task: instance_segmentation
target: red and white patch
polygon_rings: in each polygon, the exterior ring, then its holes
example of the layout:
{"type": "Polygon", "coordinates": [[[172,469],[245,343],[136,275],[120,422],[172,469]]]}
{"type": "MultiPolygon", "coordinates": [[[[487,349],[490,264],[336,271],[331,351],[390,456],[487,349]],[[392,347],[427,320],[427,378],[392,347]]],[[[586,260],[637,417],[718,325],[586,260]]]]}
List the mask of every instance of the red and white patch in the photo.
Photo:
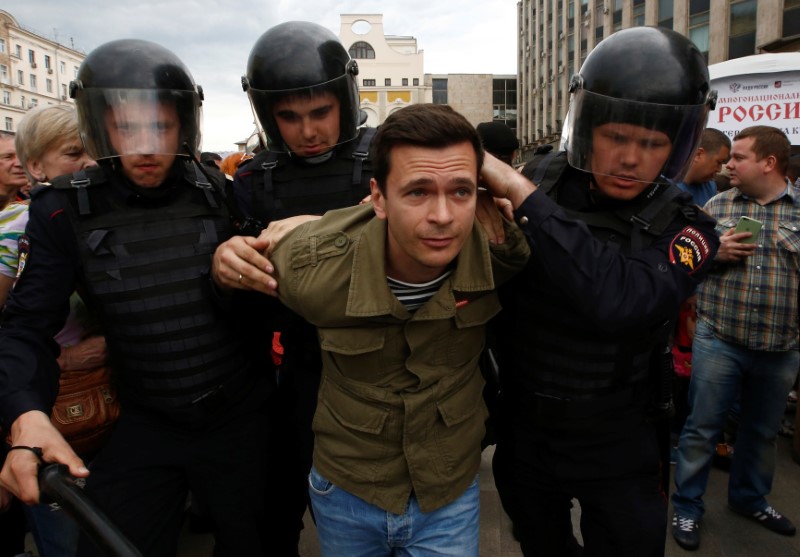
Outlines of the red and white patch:
{"type": "Polygon", "coordinates": [[[692,274],[699,270],[707,262],[710,257],[710,249],[709,244],[705,236],[694,227],[686,227],[678,234],[673,239],[670,245],[670,260],[672,264],[682,267],[688,274],[692,274]]]}

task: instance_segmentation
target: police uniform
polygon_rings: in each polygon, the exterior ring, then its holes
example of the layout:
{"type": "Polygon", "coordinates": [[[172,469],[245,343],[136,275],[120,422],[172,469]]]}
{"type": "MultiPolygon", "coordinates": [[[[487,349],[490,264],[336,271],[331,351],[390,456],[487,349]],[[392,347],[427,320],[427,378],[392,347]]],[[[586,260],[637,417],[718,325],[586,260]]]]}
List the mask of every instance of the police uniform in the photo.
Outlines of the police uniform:
{"type": "MultiPolygon", "coordinates": [[[[314,439],[310,424],[314,415],[322,365],[316,329],[298,317],[286,312],[272,322],[280,333],[281,354],[277,390],[270,409],[272,430],[267,477],[271,479],[267,489],[267,519],[263,527],[274,555],[296,555],[303,518],[307,505],[307,478],[311,465],[314,439]]],[[[263,151],[239,170],[235,176],[233,188],[235,197],[245,216],[265,228],[271,221],[305,214],[322,214],[329,210],[356,205],[368,195],[372,169],[368,156],[369,145],[375,132],[375,128],[363,128],[354,140],[338,146],[322,161],[314,163],[283,153],[263,151]]]]}
{"type": "Polygon", "coordinates": [[[642,556],[663,553],[667,502],[660,486],[660,457],[652,411],[658,404],[658,359],[681,300],[689,296],[707,272],[718,245],[712,220],[691,206],[689,198],[667,182],[654,183],[633,201],[622,202],[602,197],[591,187],[591,175],[567,165],[564,152],[548,162],[550,174],[517,210],[515,215],[533,250],[527,268],[500,291],[503,308],[502,334],[498,334],[503,396],[507,413],[495,456],[512,476],[498,486],[505,506],[510,508],[525,555],[572,555],[576,548],[570,516],[571,498],[578,498],[582,507],[581,527],[584,540],[598,554],[642,556]]]}
{"type": "MultiPolygon", "coordinates": [[[[248,332],[253,330],[234,313],[222,314],[210,297],[208,271],[214,248],[232,235],[229,216],[215,189],[189,163],[177,158],[164,182],[157,188],[138,188],[115,171],[111,161],[101,161],[101,166],[55,180],[52,186],[35,192],[27,232],[31,251],[24,258],[24,269],[6,308],[0,339],[0,380],[7,388],[0,402],[4,425],[9,426],[20,414],[33,409],[48,413],[58,389],[57,347],[52,339],[67,317],[70,294],[77,288],[90,310],[99,316],[106,338],[123,411],[112,437],[91,464],[86,491],[146,555],[175,555],[188,489],[204,498],[217,524],[216,549],[221,555],[258,552],[263,502],[251,494],[263,484],[264,438],[267,428],[265,405],[269,390],[263,363],[256,362],[248,332]]],[[[81,554],[93,553],[90,544],[81,542],[81,554]]],[[[222,176],[212,176],[222,188],[222,176]]]]}

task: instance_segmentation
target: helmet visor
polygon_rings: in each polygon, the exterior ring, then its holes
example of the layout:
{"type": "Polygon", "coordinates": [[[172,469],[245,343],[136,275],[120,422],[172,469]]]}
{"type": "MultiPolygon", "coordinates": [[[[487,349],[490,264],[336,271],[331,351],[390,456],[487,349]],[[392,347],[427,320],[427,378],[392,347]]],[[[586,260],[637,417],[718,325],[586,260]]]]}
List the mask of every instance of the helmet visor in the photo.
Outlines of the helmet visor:
{"type": "Polygon", "coordinates": [[[201,111],[199,95],[194,91],[142,89],[108,89],[89,88],[80,91],[76,99],[81,135],[88,153],[96,160],[127,155],[170,155],[187,154],[185,143],[193,153],[199,148],[201,111]]]}
{"type": "Polygon", "coordinates": [[[642,102],[608,97],[580,89],[573,94],[568,120],[567,141],[568,161],[572,166],[596,175],[605,175],[627,180],[650,183],[661,177],[671,181],[681,181],[698,146],[707,116],[709,105],[671,105],[642,102]]]}
{"type": "Polygon", "coordinates": [[[323,153],[338,145],[351,141],[357,137],[360,118],[357,86],[353,75],[346,73],[325,83],[292,89],[265,90],[249,87],[248,94],[261,138],[271,152],[293,152],[302,156],[307,156],[303,151],[305,147],[319,145],[323,153]],[[327,103],[332,103],[336,108],[325,114],[327,103]]]}

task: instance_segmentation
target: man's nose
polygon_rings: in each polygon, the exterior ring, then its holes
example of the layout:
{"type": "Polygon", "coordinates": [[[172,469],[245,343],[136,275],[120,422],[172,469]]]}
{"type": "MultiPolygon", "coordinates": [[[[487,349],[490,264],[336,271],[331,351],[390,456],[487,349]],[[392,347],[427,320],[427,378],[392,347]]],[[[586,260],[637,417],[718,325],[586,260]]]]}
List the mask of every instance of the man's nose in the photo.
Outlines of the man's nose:
{"type": "Polygon", "coordinates": [[[316,128],[313,123],[313,121],[309,118],[303,118],[301,125],[302,127],[301,132],[304,138],[309,138],[314,136],[316,132],[316,128]]]}
{"type": "Polygon", "coordinates": [[[453,214],[451,210],[449,201],[445,195],[438,195],[432,201],[432,205],[430,208],[429,219],[433,222],[440,224],[445,224],[451,222],[453,219],[453,214]]]}
{"type": "Polygon", "coordinates": [[[635,142],[631,142],[623,147],[620,158],[622,163],[627,166],[633,166],[637,165],[641,158],[641,149],[635,142]]]}

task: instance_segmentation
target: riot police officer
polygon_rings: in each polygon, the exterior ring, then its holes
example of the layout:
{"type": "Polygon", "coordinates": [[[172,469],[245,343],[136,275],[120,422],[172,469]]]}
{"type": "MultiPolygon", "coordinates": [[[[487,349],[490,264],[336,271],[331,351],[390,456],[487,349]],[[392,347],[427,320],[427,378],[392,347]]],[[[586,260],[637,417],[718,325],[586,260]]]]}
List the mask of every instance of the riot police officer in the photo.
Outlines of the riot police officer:
{"type": "Polygon", "coordinates": [[[570,516],[572,498],[581,504],[581,530],[587,555],[663,556],[667,505],[661,475],[662,459],[658,444],[659,422],[654,412],[667,410],[669,398],[659,387],[670,373],[661,369],[664,342],[681,303],[705,276],[719,244],[711,219],[698,212],[672,182],[680,179],[693,154],[714,99],[703,55],[688,39],[670,30],[639,27],[618,32],[596,46],[571,84],[572,99],[567,152],[553,153],[527,173],[537,185],[494,161],[488,161],[484,173],[498,183],[496,173],[503,173],[506,185],[492,189],[510,200],[533,249],[527,268],[502,290],[504,331],[498,335],[502,386],[507,412],[495,455],[512,472],[499,487],[504,504],[509,507],[525,555],[570,556],[578,552],[570,516]]]}
{"type": "MultiPolygon", "coordinates": [[[[100,46],[86,57],[71,88],[87,153],[100,164],[54,180],[52,186],[38,191],[31,204],[27,235],[30,248],[14,292],[7,303],[0,335],[0,416],[13,446],[0,480],[28,504],[38,499],[35,474],[38,458],[68,464],[73,475],[87,478],[86,491],[145,555],[175,555],[188,489],[202,497],[215,521],[216,555],[259,554],[263,501],[251,494],[262,488],[267,420],[264,406],[269,390],[264,366],[250,354],[252,328],[237,315],[223,312],[212,299],[207,272],[215,247],[232,235],[230,218],[219,193],[225,187],[221,173],[202,174],[184,153],[195,153],[200,143],[202,91],[182,62],[171,51],[145,40],[118,40],[100,46]],[[69,296],[77,288],[103,324],[122,407],[121,417],[112,436],[87,469],[49,422],[49,414],[58,386],[57,347],[52,340],[67,316],[69,296]]],[[[79,555],[94,554],[91,544],[81,540],[79,555]]]]}
{"type": "MultiPolygon", "coordinates": [[[[367,154],[375,129],[363,127],[356,78],[359,68],[334,34],[318,24],[294,21],[278,25],[266,31],[255,44],[248,59],[247,72],[242,81],[255,115],[262,143],[267,148],[239,170],[234,178],[234,194],[245,215],[263,227],[276,220],[302,215],[320,215],[329,210],[355,205],[368,195],[372,168],[367,154]]],[[[271,480],[267,495],[267,520],[264,526],[274,555],[296,556],[303,515],[307,505],[307,476],[310,469],[313,438],[311,427],[321,369],[321,362],[315,329],[298,318],[288,317],[276,325],[283,353],[278,376],[277,402],[272,408],[273,441],[268,476],[271,480]]],[[[257,282],[244,277],[244,285],[257,287],[257,282]]]]}

